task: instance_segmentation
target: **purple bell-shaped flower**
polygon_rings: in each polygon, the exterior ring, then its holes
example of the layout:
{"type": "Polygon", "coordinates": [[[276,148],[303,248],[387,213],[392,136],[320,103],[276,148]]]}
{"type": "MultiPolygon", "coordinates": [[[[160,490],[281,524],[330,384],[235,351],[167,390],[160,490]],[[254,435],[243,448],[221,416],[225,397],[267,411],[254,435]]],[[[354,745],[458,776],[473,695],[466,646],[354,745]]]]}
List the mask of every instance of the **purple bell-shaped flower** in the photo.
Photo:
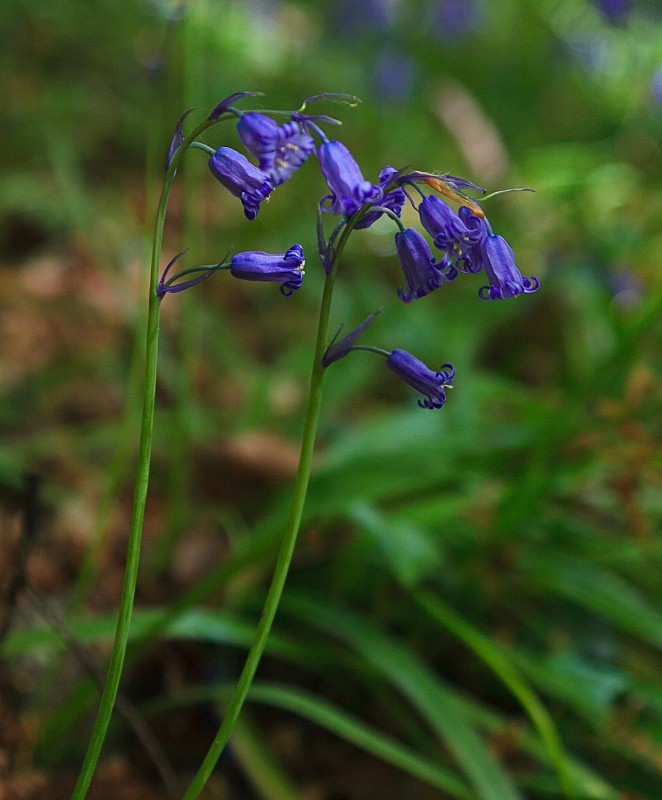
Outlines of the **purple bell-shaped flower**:
{"type": "Polygon", "coordinates": [[[259,211],[261,202],[267,199],[273,189],[273,185],[269,176],[249,162],[242,154],[228,147],[219,147],[209,160],[210,170],[220,183],[242,202],[246,217],[250,220],[255,219],[259,211]]]}

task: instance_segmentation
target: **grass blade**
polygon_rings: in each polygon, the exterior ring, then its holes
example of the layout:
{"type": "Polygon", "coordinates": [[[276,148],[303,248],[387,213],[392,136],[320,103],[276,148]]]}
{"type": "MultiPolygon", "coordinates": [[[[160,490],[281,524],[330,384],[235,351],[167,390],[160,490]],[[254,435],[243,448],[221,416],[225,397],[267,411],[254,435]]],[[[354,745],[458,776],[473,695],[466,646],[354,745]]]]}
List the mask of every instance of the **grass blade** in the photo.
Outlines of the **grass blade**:
{"type": "Polygon", "coordinates": [[[426,720],[434,731],[444,742],[482,800],[521,800],[522,796],[511,779],[491,754],[468,720],[455,693],[449,688],[407,648],[391,640],[357,616],[302,595],[290,596],[283,600],[282,610],[339,638],[359,653],[361,657],[399,689],[426,720]]]}
{"type": "Polygon", "coordinates": [[[577,796],[571,781],[561,740],[551,717],[537,696],[530,688],[510,661],[490,640],[459,616],[452,608],[439,598],[429,593],[420,592],[413,595],[417,602],[438,622],[468,646],[500,679],[519,701],[538,731],[548,753],[550,761],[557,771],[566,796],[577,796]]]}

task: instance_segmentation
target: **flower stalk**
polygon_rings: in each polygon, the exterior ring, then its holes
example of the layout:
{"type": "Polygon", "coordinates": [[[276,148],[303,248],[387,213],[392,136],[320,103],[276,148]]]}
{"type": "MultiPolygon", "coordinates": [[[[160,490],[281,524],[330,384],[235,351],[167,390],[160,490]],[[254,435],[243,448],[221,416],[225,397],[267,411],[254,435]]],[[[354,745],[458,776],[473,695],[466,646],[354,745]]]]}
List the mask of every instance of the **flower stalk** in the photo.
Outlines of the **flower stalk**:
{"type": "Polygon", "coordinates": [[[309,394],[297,473],[295,480],[287,524],[256,633],[237,684],[227,705],[222,723],[199,769],[181,800],[196,800],[202,792],[218,761],[232,733],[262,657],[284,587],[294,551],[301,522],[312,465],[315,441],[321,405],[323,381],[326,370],[323,364],[323,358],[327,342],[331,304],[336,273],[337,261],[354,226],[354,221],[360,218],[361,209],[345,226],[335,251],[335,257],[330,269],[326,275],[321,303],[316,341],[309,388],[309,394]]]}
{"type": "Polygon", "coordinates": [[[168,166],[157,212],[152,247],[146,339],[144,383],[138,458],[125,570],[117,622],[108,671],[99,707],[79,776],[70,800],[83,800],[87,794],[107,733],[115,703],[125,657],[133,608],[139,566],[141,542],[150,470],[155,404],[160,310],[161,299],[157,294],[160,260],[165,220],[170,192],[177,168],[183,154],[192,142],[208,128],[227,117],[223,115],[216,120],[206,119],[187,136],[173,154],[168,166]]]}

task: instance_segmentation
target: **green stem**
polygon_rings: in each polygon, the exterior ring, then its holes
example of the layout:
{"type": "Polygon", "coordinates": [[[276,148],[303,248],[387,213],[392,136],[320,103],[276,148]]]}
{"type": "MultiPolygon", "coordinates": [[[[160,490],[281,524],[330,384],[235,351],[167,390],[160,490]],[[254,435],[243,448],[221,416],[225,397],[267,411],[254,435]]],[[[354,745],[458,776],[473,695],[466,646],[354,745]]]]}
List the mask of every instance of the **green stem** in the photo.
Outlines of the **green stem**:
{"type": "Polygon", "coordinates": [[[215,155],[215,149],[201,142],[193,141],[190,146],[192,148],[199,149],[203,151],[209,155],[215,155]]]}
{"type": "Polygon", "coordinates": [[[223,115],[215,121],[206,119],[191,132],[174,156],[167,172],[158,207],[152,248],[146,342],[144,393],[143,399],[139,451],[125,571],[114,641],[107,676],[95,722],[78,779],[70,800],[83,800],[91,782],[107,732],[115,703],[125,657],[139,568],[140,548],[150,469],[156,389],[160,301],[156,293],[159,277],[159,267],[165,219],[169,195],[178,165],[184,152],[195,138],[212,125],[227,117],[223,115]]]}
{"type": "Polygon", "coordinates": [[[378,347],[366,345],[355,345],[350,349],[353,351],[357,350],[375,353],[388,358],[391,354],[390,352],[378,347]]]}
{"type": "MultiPolygon", "coordinates": [[[[336,271],[335,266],[326,277],[322,299],[304,430],[302,437],[300,456],[287,525],[272,578],[256,633],[237,684],[227,706],[223,721],[198,771],[184,795],[183,800],[195,800],[199,796],[212,773],[232,733],[249,690],[264,650],[280,600],[293,554],[301,520],[311,470],[315,439],[321,403],[324,369],[320,363],[327,343],[327,335],[331,303],[336,271]]],[[[348,224],[339,243],[336,259],[340,254],[353,226],[348,224]]]]}
{"type": "Polygon", "coordinates": [[[208,265],[204,265],[188,268],[177,273],[165,281],[164,287],[167,288],[171,286],[176,282],[187,275],[202,272],[207,272],[223,270],[230,270],[230,264],[218,263],[220,264],[208,265]]]}

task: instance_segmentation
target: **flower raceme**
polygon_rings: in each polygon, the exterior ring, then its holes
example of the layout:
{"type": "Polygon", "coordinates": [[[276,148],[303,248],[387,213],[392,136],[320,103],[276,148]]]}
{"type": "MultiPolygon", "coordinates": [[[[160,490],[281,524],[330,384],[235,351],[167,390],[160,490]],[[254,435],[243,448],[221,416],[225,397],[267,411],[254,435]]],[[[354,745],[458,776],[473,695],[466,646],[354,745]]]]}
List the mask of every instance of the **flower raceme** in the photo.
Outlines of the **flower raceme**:
{"type": "MultiPolygon", "coordinates": [[[[460,177],[384,167],[376,184],[366,180],[351,152],[341,141],[327,139],[317,123],[338,123],[332,117],[303,115],[304,104],[299,112],[293,112],[283,124],[258,111],[238,112],[228,104],[249,94],[242,92],[225,99],[212,114],[229,112],[238,116],[237,133],[250,156],[257,160],[257,166],[236,150],[223,146],[212,152],[209,162],[210,170],[223,186],[241,200],[247,219],[255,219],[262,204],[275,188],[290,179],[314,151],[330,192],[320,200],[320,210],[344,217],[326,242],[320,217],[317,240],[325,270],[333,270],[338,232],[353,214],[353,229],[367,229],[383,216],[390,216],[400,229],[395,236],[395,245],[407,285],[396,290],[401,300],[409,304],[457,278],[459,272],[475,274],[484,270],[490,284],[479,289],[479,298],[497,300],[537,291],[539,279],[524,277],[516,266],[513,251],[502,236],[495,235],[479,204],[467,192],[485,194],[486,190],[460,177]],[[423,196],[417,207],[421,224],[442,256],[437,259],[423,234],[414,228],[405,228],[400,219],[407,198],[415,205],[406,187],[416,188],[423,196]],[[322,141],[316,148],[313,134],[322,141]],[[457,212],[449,204],[457,204],[457,212]]],[[[203,274],[180,280],[198,269],[186,270],[174,278],[163,279],[158,292],[179,292],[204,280],[219,269],[227,269],[238,279],[279,283],[282,293],[289,296],[302,285],[305,264],[302,247],[296,244],[283,254],[249,251],[235,255],[227,265],[213,265],[203,274]]],[[[405,351],[395,349],[390,354],[382,350],[390,370],[425,395],[421,404],[429,408],[442,407],[453,369],[447,365],[435,373],[405,351]]],[[[340,341],[329,346],[322,360],[324,367],[355,349],[364,349],[355,342],[374,318],[374,314],[340,341]]],[[[169,160],[182,144],[185,115],[179,120],[169,152],[169,160]]]]}
{"type": "Polygon", "coordinates": [[[230,271],[233,276],[240,279],[253,281],[281,283],[281,294],[288,296],[301,287],[304,274],[305,259],[301,245],[295,244],[286,253],[277,255],[271,254],[261,251],[249,251],[240,253],[233,256],[230,263],[230,271]]]}

